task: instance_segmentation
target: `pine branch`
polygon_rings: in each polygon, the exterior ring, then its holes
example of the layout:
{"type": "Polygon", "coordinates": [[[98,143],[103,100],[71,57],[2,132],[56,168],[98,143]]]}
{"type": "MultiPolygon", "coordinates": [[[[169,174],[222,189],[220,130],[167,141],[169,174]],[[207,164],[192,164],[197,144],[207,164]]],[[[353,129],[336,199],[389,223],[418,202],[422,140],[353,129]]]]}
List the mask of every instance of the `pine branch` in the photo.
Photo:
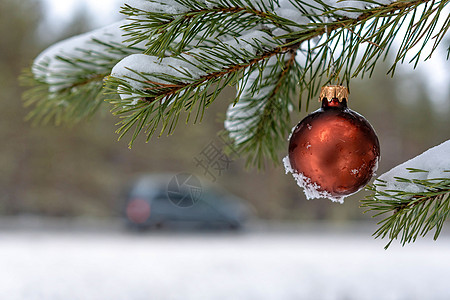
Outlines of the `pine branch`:
{"type": "MultiPolygon", "coordinates": [[[[151,11],[135,10],[129,6],[125,8],[128,15],[137,17],[136,21],[125,28],[132,37],[129,41],[149,41],[146,53],[159,56],[170,54],[176,57],[188,49],[200,49],[197,54],[205,50],[205,45],[214,49],[220,47],[221,37],[238,36],[246,28],[255,28],[260,25],[284,30],[285,34],[272,37],[283,43],[253,58],[247,54],[247,61],[236,64],[231,63],[236,57],[227,58],[226,50],[219,58],[211,51],[206,51],[198,61],[209,59],[214,68],[202,68],[208,75],[203,75],[194,83],[170,82],[171,88],[164,86],[148,86],[143,89],[152,93],[137,93],[125,88],[127,94],[137,96],[148,101],[153,105],[167,99],[175,98],[179,101],[189,103],[185,108],[189,112],[188,120],[193,107],[189,93],[194,93],[207,82],[214,84],[222,82],[219,78],[233,75],[233,81],[222,81],[226,84],[235,83],[241,75],[246,81],[250,72],[242,71],[274,56],[283,57],[286,53],[298,51],[305,56],[305,63],[295,67],[295,72],[288,72],[295,79],[286,84],[284,90],[294,91],[297,82],[300,88],[299,108],[302,101],[302,91],[307,91],[307,107],[322,85],[339,78],[339,74],[344,73],[340,82],[349,84],[350,79],[361,73],[372,73],[376,63],[384,51],[389,49],[402,21],[410,11],[416,11],[418,6],[429,1],[402,1],[384,6],[351,10],[352,14],[359,13],[357,18],[342,17],[342,9],[335,9],[318,0],[316,7],[298,0],[298,11],[303,11],[311,22],[293,26],[292,21],[267,12],[260,11],[249,5],[249,0],[236,3],[221,1],[211,6],[201,3],[190,2],[191,6],[179,0],[185,8],[185,12],[172,15],[151,11]],[[354,65],[362,43],[368,43],[359,65],[354,65]],[[326,34],[329,36],[321,43],[315,45],[314,40],[326,34]],[[215,65],[210,59],[222,62],[227,61],[229,66],[215,65]],[[180,99],[176,97],[177,92],[187,96],[180,99]],[[343,42],[343,50],[339,52],[339,41],[343,42]],[[307,13],[307,6],[316,12],[307,13]],[[140,23],[143,18],[146,22],[147,27],[140,23]],[[328,22],[323,22],[324,16],[328,22]]],[[[252,128],[255,133],[243,143],[236,143],[239,150],[249,156],[247,161],[262,167],[262,157],[268,157],[278,162],[276,151],[289,130],[287,123],[275,120],[289,120],[287,111],[291,101],[284,102],[282,107],[273,109],[274,97],[269,95],[268,99],[259,99],[267,111],[255,113],[240,120],[260,119],[260,125],[252,128]]],[[[158,111],[166,114],[153,120],[146,114],[140,115],[151,123],[158,123],[163,119],[163,129],[170,127],[169,134],[173,131],[181,111],[165,107],[158,111]],[[169,127],[166,120],[172,120],[169,127]]],[[[200,102],[211,103],[223,88],[223,84],[211,94],[202,93],[200,102]]],[[[429,10],[425,10],[428,16],[434,14],[436,20],[442,8],[449,1],[441,1],[439,5],[432,5],[429,10]]],[[[129,121],[137,119],[127,117],[121,122],[123,126],[119,129],[120,135],[129,130],[129,121]]],[[[247,97],[251,99],[255,96],[256,90],[263,89],[264,85],[259,81],[261,85],[253,89],[247,97]]],[[[147,131],[147,141],[156,127],[151,126],[152,130],[147,131]]],[[[198,107],[197,116],[204,114],[204,108],[198,107]]],[[[287,97],[291,99],[293,93],[287,93],[287,97]]],[[[159,77],[164,83],[170,80],[159,77]]],[[[243,136],[248,129],[243,128],[242,132],[243,136]]],[[[130,140],[132,144],[137,134],[130,140]]],[[[245,102],[246,98],[236,99],[245,102]]],[[[420,21],[413,26],[419,27],[420,21]]],[[[122,109],[116,112],[122,115],[122,109]]],[[[138,133],[143,127],[134,131],[138,133]]],[[[114,101],[116,106],[121,104],[114,101]]]]}
{"type": "Polygon", "coordinates": [[[300,110],[303,96],[307,95],[306,108],[322,85],[333,81],[348,84],[354,76],[371,75],[377,62],[393,50],[392,43],[402,24],[408,21],[407,32],[396,55],[395,63],[389,71],[393,74],[397,63],[402,63],[411,52],[415,52],[411,60],[415,65],[420,60],[425,43],[434,42],[428,59],[442,41],[450,26],[449,16],[442,22],[442,12],[450,0],[402,0],[391,3],[385,0],[352,2],[353,7],[348,7],[344,1],[330,5],[321,0],[308,1],[289,0],[289,5],[276,1],[230,0],[203,1],[177,0],[167,3],[157,0],[137,1],[123,7],[122,11],[129,18],[121,24],[127,38],[124,42],[117,30],[113,31],[113,42],[101,31],[97,41],[106,51],[92,51],[91,46],[83,42],[76,51],[81,55],[55,55],[50,61],[58,61],[63,68],[41,65],[34,69],[36,92],[25,95],[36,108],[31,116],[48,121],[53,114],[61,123],[92,114],[97,104],[103,77],[107,79],[106,90],[109,94],[119,94],[121,98],[112,97],[113,112],[121,117],[120,138],[134,127],[131,145],[141,131],[147,131],[147,141],[161,124],[161,132],[172,133],[183,111],[187,112],[188,120],[194,116],[194,122],[200,120],[209,104],[213,102],[226,85],[245,83],[255,71],[259,76],[247,95],[241,88],[234,102],[252,98],[269,83],[261,80],[268,61],[275,58],[279,72],[273,78],[286,78],[270,85],[281,86],[265,99],[260,99],[262,111],[255,110],[255,115],[246,119],[260,120],[262,124],[270,124],[269,130],[260,124],[254,128],[257,134],[240,146],[242,151],[250,156],[248,160],[260,165],[263,155],[275,159],[277,146],[288,134],[287,117],[294,94],[298,92],[300,110]],[[135,62],[131,65],[124,64],[133,61],[134,55],[142,55],[152,69],[135,62]],[[297,54],[296,63],[285,65],[284,59],[292,52],[297,54]],[[265,39],[244,40],[256,32],[265,39]],[[281,95],[290,98],[284,101],[276,101],[281,95]],[[76,97],[83,97],[78,104],[76,97]]]}
{"type": "Polygon", "coordinates": [[[166,56],[169,51],[172,55],[181,53],[200,45],[209,40],[240,36],[243,32],[251,30],[256,27],[261,28],[272,24],[280,28],[288,28],[285,26],[297,26],[294,22],[280,17],[272,13],[275,7],[273,3],[266,4],[265,2],[257,3],[249,0],[239,1],[211,1],[207,4],[203,2],[177,0],[186,12],[169,15],[158,11],[148,11],[125,5],[121,12],[134,21],[122,27],[127,33],[127,42],[138,43],[145,41],[148,47],[145,53],[162,57],[166,56]]]}
{"type": "MultiPolygon", "coordinates": [[[[362,201],[362,207],[367,208],[366,212],[375,212],[374,217],[391,214],[378,223],[381,227],[373,234],[377,238],[387,238],[390,240],[385,249],[389,247],[393,240],[399,239],[402,245],[415,241],[420,236],[424,237],[428,232],[434,229],[434,241],[438,238],[442,230],[444,223],[450,214],[450,178],[435,178],[423,180],[395,177],[396,182],[405,183],[414,186],[411,191],[399,190],[386,190],[387,182],[379,180],[367,189],[374,193],[362,201]]],[[[406,168],[412,173],[427,173],[427,171],[409,168],[406,168]]],[[[443,172],[450,172],[449,169],[443,172]]]]}
{"type": "Polygon", "coordinates": [[[27,120],[32,120],[34,124],[44,123],[43,124],[52,122],[57,125],[66,124],[72,124],[80,121],[92,116],[98,109],[105,99],[103,91],[103,74],[97,74],[90,78],[87,78],[72,85],[59,90],[53,93],[51,98],[48,98],[49,83],[36,79],[31,72],[24,72],[20,79],[22,86],[33,87],[24,93],[25,105],[27,107],[33,106],[33,110],[26,117],[27,120]]]}
{"type": "MultiPolygon", "coordinates": [[[[364,10],[352,10],[352,13],[361,13],[357,18],[338,17],[339,10],[327,10],[326,6],[322,11],[322,18],[333,21],[309,24],[307,29],[278,37],[290,40],[286,45],[297,43],[303,44],[301,50],[305,55],[305,62],[301,65],[305,70],[301,83],[301,90],[307,91],[307,108],[310,99],[314,98],[322,84],[334,81],[340,84],[349,84],[351,79],[359,75],[363,76],[367,74],[371,76],[378,61],[385,59],[392,49],[393,40],[397,37],[402,24],[411,16],[411,21],[407,29],[413,30],[415,34],[405,35],[402,46],[398,50],[395,60],[388,72],[393,76],[398,62],[403,63],[406,55],[413,50],[410,45],[416,45],[423,40],[422,46],[410,62],[415,61],[415,67],[428,40],[424,38],[424,34],[436,33],[435,44],[427,57],[431,56],[449,28],[446,21],[438,31],[435,27],[448,0],[442,1],[419,0],[415,1],[398,1],[386,6],[377,6],[373,8],[364,10]],[[322,38],[322,42],[316,44],[312,43],[313,39],[328,33],[328,38],[322,38]],[[425,26],[428,21],[434,26],[425,26]],[[424,11],[419,13],[422,6],[424,11]]],[[[313,18],[319,18],[319,15],[314,15],[313,18]]],[[[320,11],[320,6],[314,8],[320,11]]]]}
{"type": "MultiPolygon", "coordinates": [[[[130,143],[130,147],[140,131],[145,131],[149,140],[155,132],[157,127],[162,124],[160,135],[167,129],[170,135],[173,131],[178,121],[180,113],[184,110],[188,112],[187,122],[196,106],[197,110],[194,122],[201,120],[204,111],[227,85],[235,85],[241,78],[246,78],[253,72],[262,72],[263,67],[259,65],[261,61],[289,50],[277,47],[267,50],[267,40],[253,38],[248,41],[242,40],[239,47],[224,43],[219,43],[213,48],[202,48],[195,52],[189,52],[177,59],[170,58],[170,62],[179,67],[174,67],[170,63],[166,65],[167,59],[160,61],[167,73],[167,67],[172,69],[178,76],[155,72],[151,73],[136,72],[126,67],[125,75],[108,78],[108,88],[113,91],[118,89],[123,99],[110,101],[115,106],[114,113],[122,116],[121,126],[118,131],[120,138],[136,124],[135,132],[130,143]],[[141,103],[136,109],[129,109],[135,103],[141,103]],[[192,76],[192,72],[204,74],[200,76],[192,76]],[[251,45],[251,51],[244,48],[251,45]],[[223,68],[224,63],[230,64],[223,68]]],[[[152,56],[145,56],[141,58],[151,60],[155,67],[160,67],[152,56]]]]}
{"type": "Polygon", "coordinates": [[[273,161],[277,161],[277,151],[285,141],[284,134],[290,127],[290,108],[295,107],[291,101],[292,95],[296,93],[296,84],[300,75],[295,67],[295,62],[296,52],[294,51],[280,57],[279,60],[285,63],[281,66],[277,63],[269,62],[264,72],[263,76],[259,81],[252,78],[251,82],[245,82],[243,89],[244,91],[239,98],[239,104],[230,106],[227,119],[225,125],[231,136],[235,141],[237,151],[243,153],[247,153],[247,165],[254,165],[261,169],[264,165],[265,158],[270,157],[273,161]],[[251,92],[256,89],[256,93],[251,92]]]}
{"type": "MultiPolygon", "coordinates": [[[[357,76],[371,76],[377,63],[391,53],[395,53],[395,60],[388,72],[393,75],[398,63],[404,63],[408,56],[415,67],[420,60],[429,58],[445,38],[450,26],[450,16],[445,17],[445,10],[450,0],[382,0],[352,1],[350,8],[347,1],[299,0],[280,1],[274,0],[257,1],[253,0],[127,0],[122,10],[129,18],[108,27],[59,43],[45,51],[36,60],[31,71],[22,75],[22,82],[32,88],[25,93],[26,105],[35,107],[28,117],[40,123],[54,120],[57,124],[78,121],[94,113],[106,97],[113,107],[112,112],[120,117],[118,133],[120,138],[131,132],[130,147],[141,132],[145,132],[148,141],[156,132],[172,134],[183,112],[187,114],[186,122],[201,120],[207,108],[228,85],[237,86],[237,95],[227,113],[226,128],[234,140],[238,151],[247,155],[248,164],[263,167],[265,157],[278,162],[277,151],[287,136],[290,128],[290,113],[294,106],[294,95],[299,95],[298,110],[303,106],[302,97],[307,96],[306,107],[308,111],[309,99],[314,99],[322,85],[332,82],[348,85],[351,79],[357,76]],[[398,49],[394,49],[393,43],[403,25],[407,30],[398,49]],[[426,44],[432,45],[430,52],[423,54],[426,44]]],[[[404,245],[433,230],[437,239],[450,212],[450,179],[444,175],[433,178],[412,178],[402,175],[384,182],[381,178],[369,188],[374,194],[362,201],[362,207],[384,218],[374,236],[390,239],[386,249],[397,238],[404,245]],[[408,188],[399,187],[391,188],[392,181],[409,184],[408,188]]],[[[450,140],[434,152],[448,153],[450,140]]],[[[412,172],[423,174],[424,170],[408,169],[412,172]]]]}

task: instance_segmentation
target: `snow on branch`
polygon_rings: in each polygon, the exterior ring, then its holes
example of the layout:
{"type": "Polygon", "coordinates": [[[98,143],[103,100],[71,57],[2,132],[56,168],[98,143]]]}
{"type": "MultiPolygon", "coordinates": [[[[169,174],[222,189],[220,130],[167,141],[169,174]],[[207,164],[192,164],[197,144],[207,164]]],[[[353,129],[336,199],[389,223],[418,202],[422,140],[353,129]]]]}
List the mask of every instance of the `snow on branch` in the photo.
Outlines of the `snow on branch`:
{"type": "Polygon", "coordinates": [[[403,245],[410,242],[414,242],[418,236],[424,236],[430,231],[435,229],[434,239],[437,239],[443,227],[445,220],[450,216],[450,140],[426,151],[422,154],[392,169],[379,177],[373,185],[368,188],[374,193],[362,201],[362,207],[378,216],[390,214],[377,224],[381,225],[374,235],[383,238],[388,237],[390,241],[386,248],[398,237],[403,245]]]}
{"type": "Polygon", "coordinates": [[[185,6],[175,0],[156,1],[140,0],[126,0],[124,3],[124,7],[133,10],[137,14],[141,14],[145,15],[147,13],[164,13],[172,15],[181,14],[190,10],[185,6]]]}
{"type": "Polygon", "coordinates": [[[104,101],[106,97],[104,94],[103,83],[104,78],[110,74],[111,70],[122,58],[134,53],[138,53],[144,51],[137,46],[129,47],[123,42],[121,26],[127,21],[121,21],[94,31],[73,37],[55,44],[44,51],[35,59],[30,71],[24,72],[20,78],[23,85],[31,87],[24,95],[25,106],[33,106],[33,110],[27,115],[27,119],[32,119],[34,123],[46,123],[51,121],[57,124],[77,122],[93,115],[104,101]]]}
{"type": "Polygon", "coordinates": [[[168,82],[175,80],[185,84],[196,83],[200,84],[204,82],[206,78],[214,77],[214,73],[222,73],[223,69],[229,68],[248,63],[248,57],[253,58],[262,49],[266,49],[275,43],[269,35],[261,31],[252,31],[240,37],[218,44],[213,48],[199,48],[183,53],[180,56],[159,58],[155,56],[141,54],[137,54],[127,57],[117,64],[112,70],[111,76],[128,83],[128,86],[118,86],[122,91],[129,87],[135,92],[149,90],[148,83],[156,83],[167,84],[176,82],[168,82]],[[161,77],[166,77],[166,80],[159,81],[161,77]],[[170,76],[174,80],[169,80],[170,76]]]}
{"type": "Polygon", "coordinates": [[[422,181],[433,181],[440,180],[443,178],[450,179],[450,140],[445,142],[426,151],[420,155],[405,162],[395,167],[378,178],[379,183],[376,188],[378,193],[382,192],[394,196],[399,192],[415,194],[426,193],[428,188],[427,186],[421,184],[422,181]]]}
{"type": "Polygon", "coordinates": [[[80,35],[68,39],[55,44],[41,53],[35,60],[32,67],[32,71],[36,79],[49,84],[50,92],[54,92],[69,87],[76,83],[77,79],[83,79],[93,74],[101,74],[108,75],[114,65],[122,58],[130,53],[139,51],[139,49],[127,49],[122,43],[123,40],[121,26],[126,25],[126,21],[120,21],[108,26],[80,35]]]}

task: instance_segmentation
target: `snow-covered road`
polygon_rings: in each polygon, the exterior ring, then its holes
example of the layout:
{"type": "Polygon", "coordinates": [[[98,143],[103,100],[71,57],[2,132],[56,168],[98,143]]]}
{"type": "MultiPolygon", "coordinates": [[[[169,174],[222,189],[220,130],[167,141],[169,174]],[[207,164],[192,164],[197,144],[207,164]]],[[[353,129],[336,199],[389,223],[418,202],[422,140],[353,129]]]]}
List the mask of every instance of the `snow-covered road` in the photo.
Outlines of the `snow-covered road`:
{"type": "Polygon", "coordinates": [[[234,300],[335,299],[344,300],[385,299],[418,299],[423,300],[450,299],[450,236],[442,236],[436,243],[427,239],[402,248],[396,245],[386,251],[382,248],[385,242],[373,240],[368,232],[305,231],[287,230],[269,231],[259,230],[235,234],[195,234],[191,233],[177,234],[171,233],[131,234],[123,232],[103,231],[94,232],[62,230],[49,231],[0,229],[0,299],[16,300],[55,299],[67,300],[76,299],[185,300],[234,300]]]}

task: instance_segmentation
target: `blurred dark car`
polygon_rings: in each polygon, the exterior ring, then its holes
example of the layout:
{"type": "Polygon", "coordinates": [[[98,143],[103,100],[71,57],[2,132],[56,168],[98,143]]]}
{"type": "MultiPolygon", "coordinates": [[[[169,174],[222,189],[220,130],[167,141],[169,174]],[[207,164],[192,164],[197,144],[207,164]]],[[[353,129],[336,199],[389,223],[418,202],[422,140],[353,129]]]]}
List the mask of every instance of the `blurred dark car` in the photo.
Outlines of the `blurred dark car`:
{"type": "Polygon", "coordinates": [[[124,214],[127,226],[133,229],[143,230],[152,228],[199,229],[240,229],[252,214],[249,206],[241,199],[217,187],[200,180],[192,174],[182,174],[172,175],[148,175],[138,178],[129,189],[124,208],[124,214]]]}

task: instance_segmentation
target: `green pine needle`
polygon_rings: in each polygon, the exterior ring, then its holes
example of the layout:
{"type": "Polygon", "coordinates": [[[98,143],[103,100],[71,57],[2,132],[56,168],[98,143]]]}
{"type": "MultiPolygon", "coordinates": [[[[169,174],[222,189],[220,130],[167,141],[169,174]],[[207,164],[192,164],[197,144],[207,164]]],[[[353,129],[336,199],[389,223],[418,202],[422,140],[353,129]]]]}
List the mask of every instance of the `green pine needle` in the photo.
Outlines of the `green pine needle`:
{"type": "MultiPolygon", "coordinates": [[[[383,190],[386,186],[386,182],[378,180],[372,185],[367,188],[373,193],[361,201],[361,207],[365,208],[367,212],[373,212],[375,217],[383,216],[382,220],[378,222],[379,228],[374,234],[375,238],[387,238],[389,241],[385,248],[387,249],[393,241],[399,239],[402,245],[413,242],[419,237],[423,237],[429,232],[434,230],[434,241],[438,238],[442,230],[444,224],[450,214],[450,178],[436,178],[424,180],[401,178],[394,179],[398,182],[406,182],[415,185],[418,189],[424,191],[419,193],[408,192],[399,190],[383,190]]],[[[409,168],[409,173],[428,172],[423,170],[409,168]]],[[[444,172],[450,172],[449,169],[444,172]]]]}

